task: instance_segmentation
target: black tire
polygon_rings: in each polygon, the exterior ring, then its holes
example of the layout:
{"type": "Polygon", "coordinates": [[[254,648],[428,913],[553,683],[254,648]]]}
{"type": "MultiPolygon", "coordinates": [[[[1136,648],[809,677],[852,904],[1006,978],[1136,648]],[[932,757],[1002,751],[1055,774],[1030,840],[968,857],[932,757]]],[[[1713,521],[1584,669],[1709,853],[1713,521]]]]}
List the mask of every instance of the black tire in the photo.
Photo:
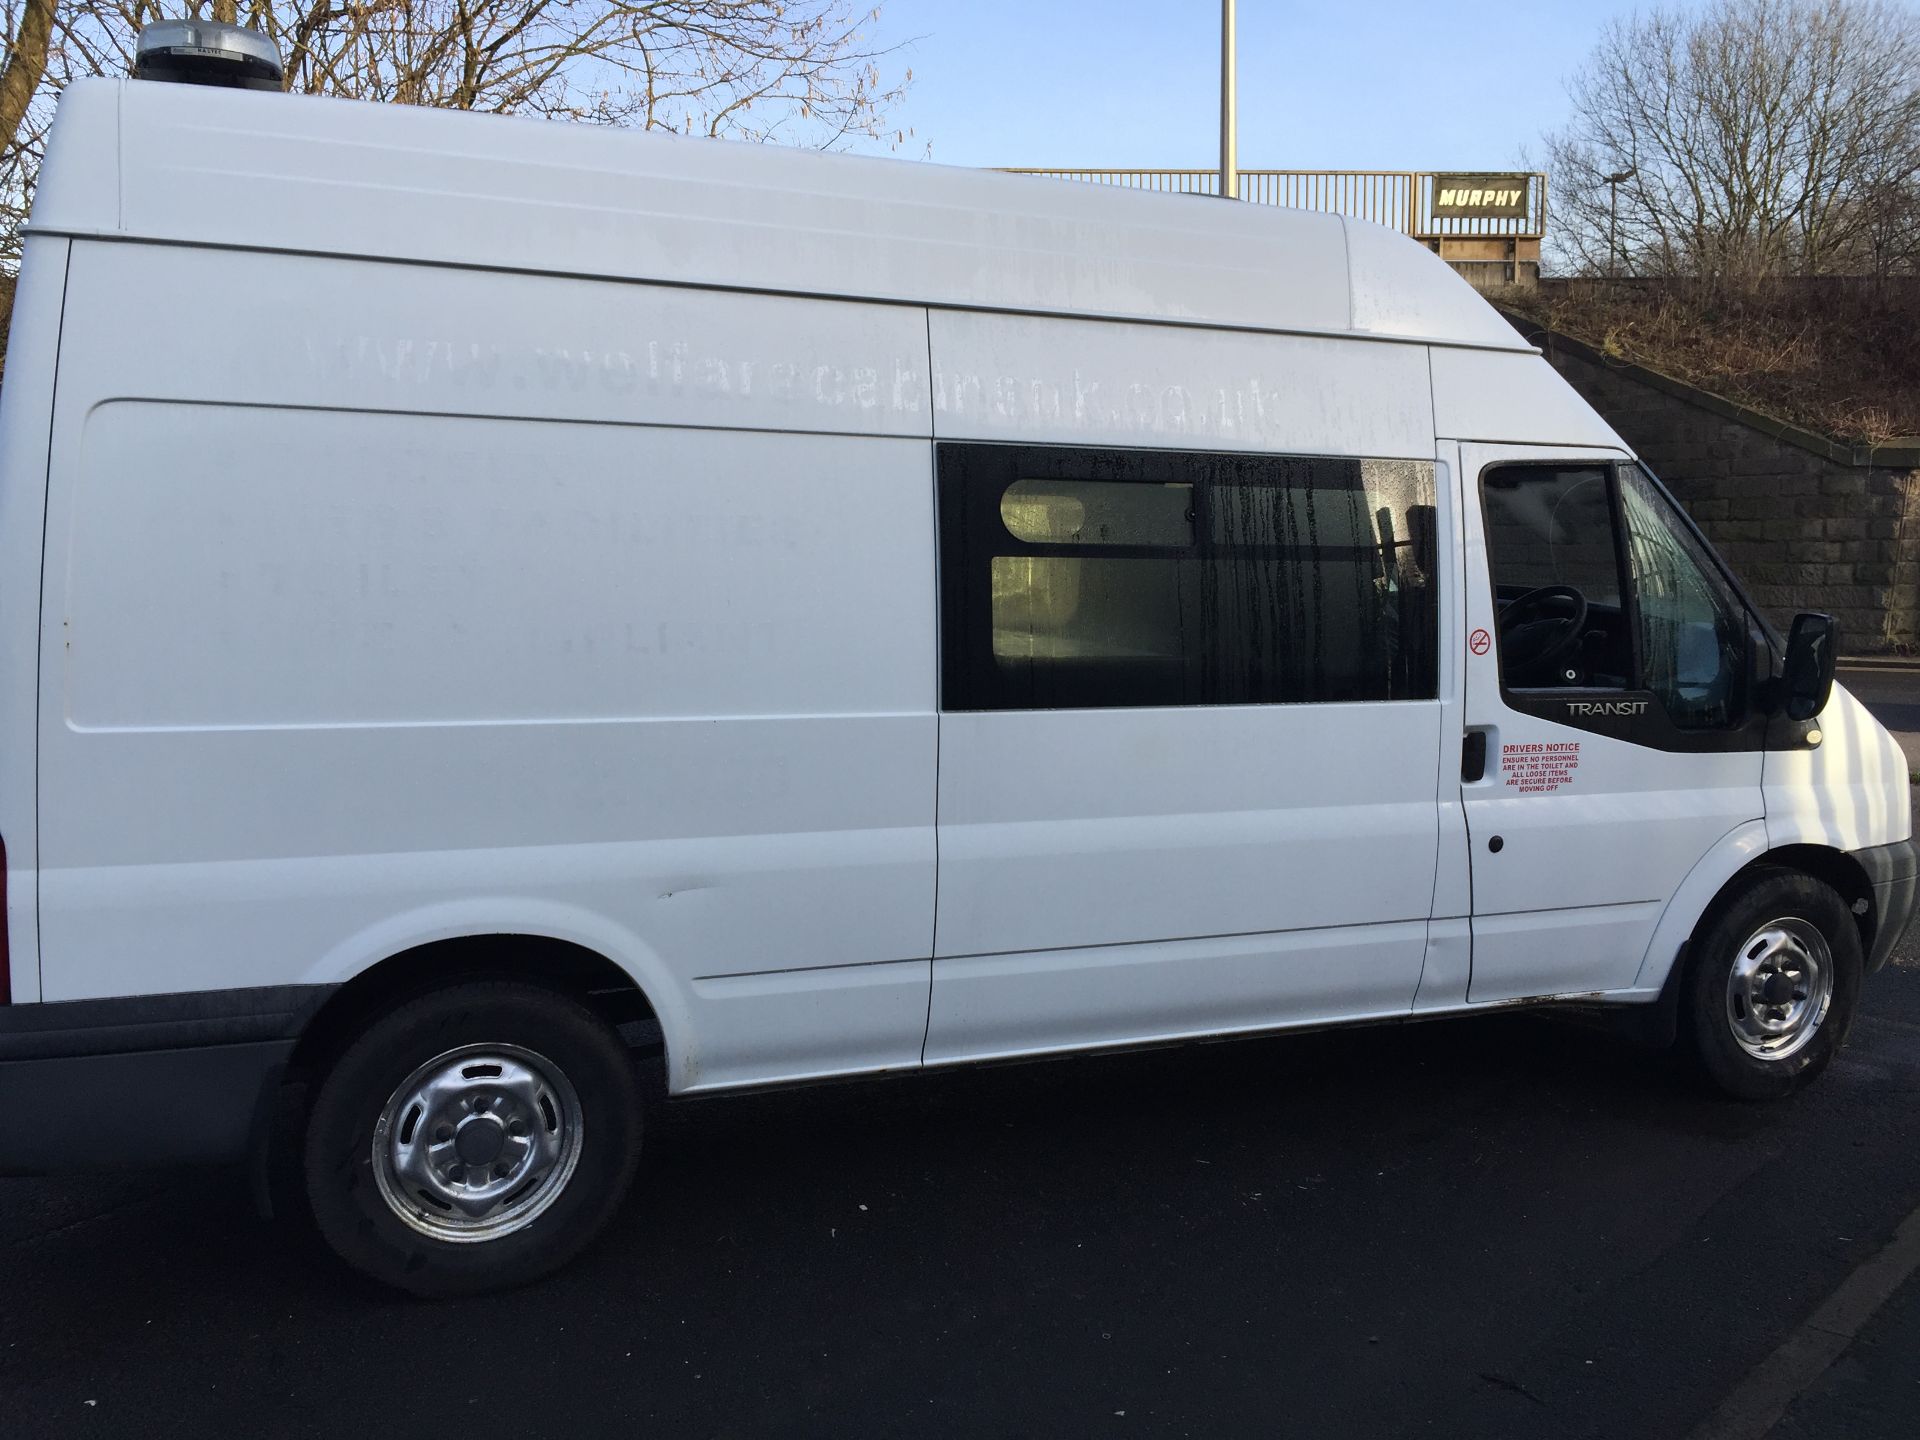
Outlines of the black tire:
{"type": "MultiPolygon", "coordinates": [[[[641,1104],[629,1054],[614,1030],[574,1000],[536,986],[476,980],[413,999],[377,1020],[334,1063],[318,1090],[308,1122],[303,1171],[308,1202],[322,1236],[349,1265],[376,1280],[426,1298],[468,1294],[522,1284],[557,1269],[581,1252],[605,1227],[627,1191],[641,1142],[641,1104]],[[529,1114],[552,1135],[566,1135],[565,1113],[576,1119],[570,1166],[551,1165],[542,1180],[540,1161],[530,1156],[518,1172],[503,1150],[500,1170],[518,1190],[499,1202],[505,1220],[521,1227],[486,1238],[448,1239],[442,1212],[460,1222],[455,1208],[416,1201],[406,1206],[418,1219],[402,1219],[400,1205],[410,1194],[391,1164],[376,1165],[375,1133],[383,1110],[413,1076],[469,1046],[525,1059],[533,1075],[558,1072],[554,1083],[574,1106],[560,1113],[543,1097],[530,1109],[513,1098],[478,1091],[449,1105],[501,1115],[529,1114]]],[[[527,1131],[496,1120],[474,1144],[527,1145],[503,1136],[527,1131]]],[[[460,1074],[487,1075],[488,1065],[453,1062],[460,1074]]],[[[484,1178],[491,1161],[470,1168],[484,1178]]],[[[408,1134],[404,1120],[391,1133],[408,1134]]]]}
{"type": "MultiPolygon", "coordinates": [[[[1705,916],[1690,945],[1682,1033],[1704,1077],[1721,1092],[1740,1100],[1780,1099],[1799,1090],[1821,1072],[1844,1045],[1853,1022],[1863,971],[1860,933],[1844,901],[1831,887],[1799,871],[1761,870],[1723,897],[1705,916]],[[1748,1011],[1744,983],[1737,997],[1729,993],[1744,950],[1764,958],[1766,949],[1759,935],[1778,920],[1807,927],[1825,941],[1825,956],[1813,948],[1815,964],[1830,969],[1825,1010],[1781,1043],[1795,1046],[1770,1057],[1753,1054],[1741,1040],[1741,1024],[1748,1011]]],[[[1783,976],[1779,997],[1788,1007],[1800,1004],[1793,996],[1807,984],[1783,976]]],[[[1749,1042],[1771,1043],[1749,1033],[1749,1042]]]]}

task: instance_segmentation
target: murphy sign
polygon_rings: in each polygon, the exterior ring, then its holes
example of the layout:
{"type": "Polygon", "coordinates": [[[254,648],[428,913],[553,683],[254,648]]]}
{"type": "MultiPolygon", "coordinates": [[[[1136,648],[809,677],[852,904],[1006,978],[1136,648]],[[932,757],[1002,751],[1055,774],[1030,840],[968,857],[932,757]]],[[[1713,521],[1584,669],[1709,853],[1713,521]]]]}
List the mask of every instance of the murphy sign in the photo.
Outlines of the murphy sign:
{"type": "Polygon", "coordinates": [[[1433,179],[1433,217],[1438,218],[1528,219],[1530,176],[1523,174],[1436,174],[1433,179]]]}

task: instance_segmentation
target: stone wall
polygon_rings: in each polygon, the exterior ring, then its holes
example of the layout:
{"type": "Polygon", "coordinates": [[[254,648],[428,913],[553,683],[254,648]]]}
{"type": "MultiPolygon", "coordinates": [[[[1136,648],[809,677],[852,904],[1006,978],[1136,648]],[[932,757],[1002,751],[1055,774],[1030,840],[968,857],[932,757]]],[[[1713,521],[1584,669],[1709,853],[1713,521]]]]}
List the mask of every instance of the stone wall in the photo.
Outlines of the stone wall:
{"type": "Polygon", "coordinates": [[[1609,360],[1584,344],[1515,320],[1516,324],[1676,495],[1783,633],[1794,612],[1826,610],[1839,619],[1844,653],[1910,652],[1920,648],[1920,447],[1909,442],[1870,453],[1847,449],[1662,375],[1609,360]]]}

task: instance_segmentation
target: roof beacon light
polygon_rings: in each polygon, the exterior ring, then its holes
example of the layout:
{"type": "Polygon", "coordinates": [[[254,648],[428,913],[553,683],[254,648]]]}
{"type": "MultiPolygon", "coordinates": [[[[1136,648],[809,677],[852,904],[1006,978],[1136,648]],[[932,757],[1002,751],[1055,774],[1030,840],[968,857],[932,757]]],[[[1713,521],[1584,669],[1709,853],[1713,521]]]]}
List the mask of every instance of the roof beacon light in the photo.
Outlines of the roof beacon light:
{"type": "Polygon", "coordinates": [[[153,22],[139,33],[132,73],[137,79],[212,86],[276,91],[282,89],[283,62],[275,44],[262,33],[234,24],[193,19],[153,22]]]}

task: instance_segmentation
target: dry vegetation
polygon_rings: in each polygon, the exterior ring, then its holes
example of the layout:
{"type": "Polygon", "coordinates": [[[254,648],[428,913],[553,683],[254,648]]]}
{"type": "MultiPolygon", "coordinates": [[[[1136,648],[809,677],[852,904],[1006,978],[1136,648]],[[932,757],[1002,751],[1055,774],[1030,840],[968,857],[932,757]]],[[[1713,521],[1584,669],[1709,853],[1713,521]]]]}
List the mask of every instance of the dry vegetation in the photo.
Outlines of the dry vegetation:
{"type": "Polygon", "coordinates": [[[1544,282],[1539,291],[1510,291],[1495,297],[1503,307],[1627,362],[1655,370],[1786,421],[1849,444],[1878,444],[1920,436],[1920,279],[1905,277],[1881,281],[1833,277],[1781,281],[1735,290],[1679,282],[1582,280],[1544,282]]]}

